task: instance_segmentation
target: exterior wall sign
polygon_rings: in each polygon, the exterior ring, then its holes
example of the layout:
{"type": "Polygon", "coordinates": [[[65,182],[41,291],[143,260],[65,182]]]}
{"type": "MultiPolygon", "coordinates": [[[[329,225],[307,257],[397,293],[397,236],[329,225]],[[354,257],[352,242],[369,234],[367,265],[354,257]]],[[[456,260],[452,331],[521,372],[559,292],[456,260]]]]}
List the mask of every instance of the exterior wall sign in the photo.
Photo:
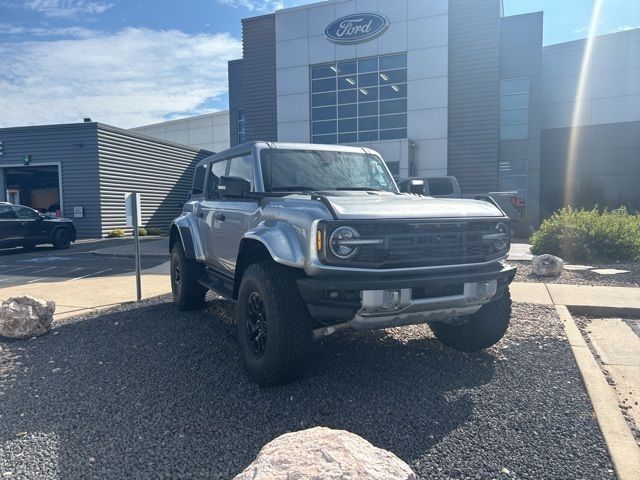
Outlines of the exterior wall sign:
{"type": "Polygon", "coordinates": [[[349,15],[336,20],[326,27],[325,32],[325,37],[330,41],[337,44],[356,44],[366,42],[375,39],[384,33],[389,27],[389,22],[388,18],[382,15],[374,13],[360,13],[349,15]]]}

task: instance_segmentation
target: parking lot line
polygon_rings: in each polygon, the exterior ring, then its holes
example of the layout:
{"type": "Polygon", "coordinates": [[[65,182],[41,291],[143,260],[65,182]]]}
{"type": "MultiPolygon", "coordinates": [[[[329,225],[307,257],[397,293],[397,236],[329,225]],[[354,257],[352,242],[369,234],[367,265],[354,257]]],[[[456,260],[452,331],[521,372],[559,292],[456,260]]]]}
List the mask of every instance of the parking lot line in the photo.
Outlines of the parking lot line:
{"type": "Polygon", "coordinates": [[[113,269],[104,269],[106,270],[102,270],[85,275],[66,280],[68,282],[77,280],[89,277],[110,271],[113,269]]]}
{"type": "Polygon", "coordinates": [[[49,267],[42,269],[31,272],[30,272],[31,274],[38,273],[50,270],[57,268],[59,268],[55,266],[51,266],[53,267],[49,267]]]}

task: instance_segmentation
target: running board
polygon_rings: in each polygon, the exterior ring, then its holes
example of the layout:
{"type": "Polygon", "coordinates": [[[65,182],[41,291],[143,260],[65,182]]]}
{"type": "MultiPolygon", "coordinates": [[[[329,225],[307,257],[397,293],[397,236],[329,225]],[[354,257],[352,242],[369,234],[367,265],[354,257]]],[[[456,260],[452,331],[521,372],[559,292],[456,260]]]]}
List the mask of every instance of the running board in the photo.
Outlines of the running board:
{"type": "Polygon", "coordinates": [[[233,298],[233,281],[211,270],[207,270],[200,278],[198,282],[202,285],[225,299],[229,301],[236,302],[233,298]]]}

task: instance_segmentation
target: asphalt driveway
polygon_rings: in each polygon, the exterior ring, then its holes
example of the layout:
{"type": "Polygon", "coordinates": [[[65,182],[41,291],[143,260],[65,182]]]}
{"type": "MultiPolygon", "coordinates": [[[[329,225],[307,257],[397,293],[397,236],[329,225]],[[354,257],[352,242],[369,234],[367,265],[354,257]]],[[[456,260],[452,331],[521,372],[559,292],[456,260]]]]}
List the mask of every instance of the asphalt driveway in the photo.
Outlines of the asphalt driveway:
{"type": "Polygon", "coordinates": [[[316,346],[316,361],[302,382],[266,391],[248,382],[241,369],[230,303],[211,299],[206,311],[181,314],[164,298],[59,325],[53,333],[32,341],[0,341],[0,473],[11,472],[12,478],[100,478],[230,478],[250,463],[262,445],[282,433],[318,425],[349,430],[399,455],[424,479],[555,478],[615,479],[605,446],[557,316],[551,308],[520,304],[515,306],[513,323],[507,338],[500,345],[480,354],[461,354],[442,347],[422,326],[363,334],[339,334],[316,346]]]}
{"type": "MultiPolygon", "coordinates": [[[[133,258],[95,256],[91,252],[97,249],[129,245],[133,243],[133,239],[100,239],[75,243],[69,249],[57,250],[50,246],[39,246],[33,251],[28,252],[21,248],[9,249],[0,249],[0,288],[32,283],[57,282],[107,276],[130,273],[136,270],[133,258]]],[[[141,258],[141,265],[143,269],[156,267],[167,260],[162,258],[141,258]]]]}

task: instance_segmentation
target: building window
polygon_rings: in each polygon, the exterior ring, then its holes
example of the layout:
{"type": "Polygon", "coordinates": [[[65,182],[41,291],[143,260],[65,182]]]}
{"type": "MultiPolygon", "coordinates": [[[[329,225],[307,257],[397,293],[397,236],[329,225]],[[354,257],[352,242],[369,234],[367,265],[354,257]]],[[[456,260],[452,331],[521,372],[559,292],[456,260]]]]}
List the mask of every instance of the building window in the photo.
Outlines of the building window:
{"type": "Polygon", "coordinates": [[[516,140],[527,139],[529,135],[528,129],[529,107],[529,78],[517,78],[501,80],[500,85],[500,140],[516,140]]]}
{"type": "Polygon", "coordinates": [[[527,164],[526,160],[515,160],[513,161],[500,161],[499,166],[499,191],[517,191],[523,201],[527,199],[527,164]]]}
{"type": "Polygon", "coordinates": [[[312,137],[314,143],[338,144],[407,138],[407,54],[400,54],[316,65],[311,66],[311,112],[312,137]]]}
{"type": "Polygon", "coordinates": [[[246,139],[245,120],[245,116],[244,109],[239,109],[238,112],[238,144],[240,144],[245,143],[246,139]]]}

